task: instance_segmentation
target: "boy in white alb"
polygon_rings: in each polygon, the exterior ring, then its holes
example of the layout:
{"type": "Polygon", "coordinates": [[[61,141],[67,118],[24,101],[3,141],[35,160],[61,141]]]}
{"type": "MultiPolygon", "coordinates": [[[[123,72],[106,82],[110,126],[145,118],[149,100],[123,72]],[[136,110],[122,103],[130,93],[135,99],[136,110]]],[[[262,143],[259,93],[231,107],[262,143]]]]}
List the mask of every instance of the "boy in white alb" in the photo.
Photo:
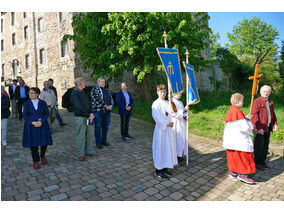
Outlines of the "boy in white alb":
{"type": "Polygon", "coordinates": [[[175,149],[174,144],[172,138],[172,132],[173,122],[171,122],[171,116],[170,114],[171,110],[169,104],[169,102],[165,100],[166,90],[164,85],[158,85],[157,88],[158,99],[153,102],[152,107],[152,116],[156,123],[156,124],[153,136],[153,142],[152,146],[154,166],[156,169],[155,175],[160,178],[168,178],[167,174],[168,176],[173,174],[166,168],[173,168],[177,163],[177,159],[174,151],[175,149]]]}
{"type": "Polygon", "coordinates": [[[223,141],[223,146],[226,150],[227,154],[227,158],[228,168],[230,171],[229,176],[233,178],[237,178],[242,181],[249,184],[254,184],[254,182],[248,175],[256,172],[255,164],[253,158],[253,144],[250,135],[253,135],[253,126],[251,122],[246,118],[244,114],[239,108],[243,107],[244,96],[238,93],[236,93],[231,96],[231,106],[227,114],[225,119],[226,125],[224,130],[223,141]]]}
{"type": "Polygon", "coordinates": [[[182,165],[185,163],[185,158],[182,157],[188,154],[186,152],[187,150],[187,146],[188,146],[186,134],[186,122],[188,118],[187,114],[188,108],[189,110],[189,105],[185,105],[187,106],[185,108],[183,104],[179,99],[181,98],[182,94],[177,94],[179,95],[175,95],[172,99],[173,120],[174,125],[173,130],[173,138],[175,142],[176,146],[176,152],[179,164],[182,165]]]}

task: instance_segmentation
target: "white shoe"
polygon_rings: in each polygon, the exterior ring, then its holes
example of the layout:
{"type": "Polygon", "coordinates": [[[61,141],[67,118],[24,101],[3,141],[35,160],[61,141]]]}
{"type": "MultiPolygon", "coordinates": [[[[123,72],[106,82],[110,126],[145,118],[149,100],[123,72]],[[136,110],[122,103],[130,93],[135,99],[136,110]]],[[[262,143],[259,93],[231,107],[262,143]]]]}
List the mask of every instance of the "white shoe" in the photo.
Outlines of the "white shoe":
{"type": "Polygon", "coordinates": [[[7,145],[7,142],[6,141],[2,141],[2,145],[5,146],[7,145]]]}

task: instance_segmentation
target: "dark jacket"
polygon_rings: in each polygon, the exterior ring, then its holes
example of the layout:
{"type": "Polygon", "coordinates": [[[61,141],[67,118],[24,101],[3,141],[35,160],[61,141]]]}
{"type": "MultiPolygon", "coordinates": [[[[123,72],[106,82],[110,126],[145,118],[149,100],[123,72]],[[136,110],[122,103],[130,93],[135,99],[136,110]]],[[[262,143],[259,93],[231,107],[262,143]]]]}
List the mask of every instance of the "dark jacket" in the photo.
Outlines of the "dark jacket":
{"type": "Polygon", "coordinates": [[[266,99],[261,96],[260,97],[254,100],[252,108],[252,116],[251,121],[254,126],[254,130],[257,131],[258,131],[263,128],[264,132],[268,132],[272,130],[272,128],[277,122],[276,116],[273,107],[273,101],[269,100],[268,99],[269,103],[271,115],[271,122],[269,128],[267,127],[268,121],[268,114],[266,106],[266,99]]]}
{"type": "MultiPolygon", "coordinates": [[[[15,98],[15,94],[13,92],[13,84],[11,84],[10,83],[9,88],[8,92],[9,90],[10,99],[11,99],[15,98]]],[[[17,84],[16,87],[18,86],[17,84]]],[[[15,91],[16,93],[16,88],[15,91]]]]}
{"type": "MultiPolygon", "coordinates": [[[[94,112],[107,112],[106,108],[107,106],[104,101],[102,96],[100,87],[97,85],[91,90],[91,94],[92,110],[94,112]]],[[[114,106],[114,103],[111,92],[105,87],[106,91],[108,92],[110,97],[111,105],[114,106]]]]}
{"type": "Polygon", "coordinates": [[[39,98],[38,108],[36,111],[31,100],[26,101],[24,104],[23,117],[25,121],[24,126],[23,136],[22,143],[23,147],[32,147],[43,146],[52,145],[53,143],[50,128],[47,120],[49,116],[49,113],[48,108],[45,102],[40,99],[39,98]],[[39,119],[42,123],[42,127],[36,127],[30,124],[35,121],[39,121],[39,119]]]}
{"type": "Polygon", "coordinates": [[[50,86],[49,89],[52,89],[54,91],[56,98],[56,100],[58,100],[57,93],[57,91],[55,87],[54,86],[50,86]]]}
{"type": "Polygon", "coordinates": [[[89,97],[82,89],[82,91],[75,87],[71,95],[71,103],[73,107],[73,110],[75,117],[89,117],[89,116],[91,112],[91,100],[90,102],[89,97]]]}
{"type": "MultiPolygon", "coordinates": [[[[20,95],[20,86],[18,85],[15,90],[15,98],[16,100],[20,100],[21,96],[20,95]]],[[[30,88],[29,87],[25,85],[25,90],[26,96],[29,100],[29,93],[28,95],[30,88]]]]}
{"type": "Polygon", "coordinates": [[[129,99],[131,110],[129,111],[126,110],[126,100],[124,95],[121,89],[116,95],[116,100],[118,108],[119,114],[122,115],[130,115],[132,114],[132,110],[134,103],[131,95],[127,90],[128,96],[129,94],[129,99]]]}
{"type": "Polygon", "coordinates": [[[1,95],[1,119],[7,119],[9,117],[11,112],[10,113],[9,107],[10,109],[10,102],[9,97],[5,95],[1,95]]]}

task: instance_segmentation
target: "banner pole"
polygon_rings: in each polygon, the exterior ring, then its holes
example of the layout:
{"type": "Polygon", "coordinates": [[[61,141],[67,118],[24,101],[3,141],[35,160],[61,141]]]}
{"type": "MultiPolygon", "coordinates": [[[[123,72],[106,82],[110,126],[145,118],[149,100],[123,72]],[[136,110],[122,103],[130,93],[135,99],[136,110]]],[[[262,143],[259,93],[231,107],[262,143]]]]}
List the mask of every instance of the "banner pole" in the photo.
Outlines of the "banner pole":
{"type": "MultiPolygon", "coordinates": [[[[170,82],[169,77],[167,77],[168,89],[168,97],[170,106],[171,106],[170,93],[171,88],[170,87],[170,82]]],[[[163,36],[164,38],[165,48],[168,48],[167,41],[167,37],[168,37],[165,30],[163,36]]]]}
{"type": "MultiPolygon", "coordinates": [[[[186,128],[186,143],[187,141],[186,148],[186,164],[188,167],[188,144],[189,146],[188,139],[189,139],[188,135],[189,119],[189,113],[187,112],[186,128]]],[[[188,82],[189,80],[188,75],[186,72],[186,106],[188,103],[188,82]]],[[[186,54],[185,52],[186,58],[186,63],[190,63],[188,62],[188,58],[189,52],[188,54],[188,49],[186,49],[186,54]]]]}

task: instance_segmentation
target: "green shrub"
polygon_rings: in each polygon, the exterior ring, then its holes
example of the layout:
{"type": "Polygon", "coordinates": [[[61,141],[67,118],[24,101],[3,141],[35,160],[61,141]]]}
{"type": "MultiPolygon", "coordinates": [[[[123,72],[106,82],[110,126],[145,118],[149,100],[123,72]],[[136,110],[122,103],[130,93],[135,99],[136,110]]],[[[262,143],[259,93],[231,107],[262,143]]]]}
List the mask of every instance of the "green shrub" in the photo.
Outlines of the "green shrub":
{"type": "Polygon", "coordinates": [[[225,105],[220,105],[222,106],[218,106],[216,109],[217,113],[222,114],[226,114],[228,111],[230,107],[231,106],[225,105]]]}

